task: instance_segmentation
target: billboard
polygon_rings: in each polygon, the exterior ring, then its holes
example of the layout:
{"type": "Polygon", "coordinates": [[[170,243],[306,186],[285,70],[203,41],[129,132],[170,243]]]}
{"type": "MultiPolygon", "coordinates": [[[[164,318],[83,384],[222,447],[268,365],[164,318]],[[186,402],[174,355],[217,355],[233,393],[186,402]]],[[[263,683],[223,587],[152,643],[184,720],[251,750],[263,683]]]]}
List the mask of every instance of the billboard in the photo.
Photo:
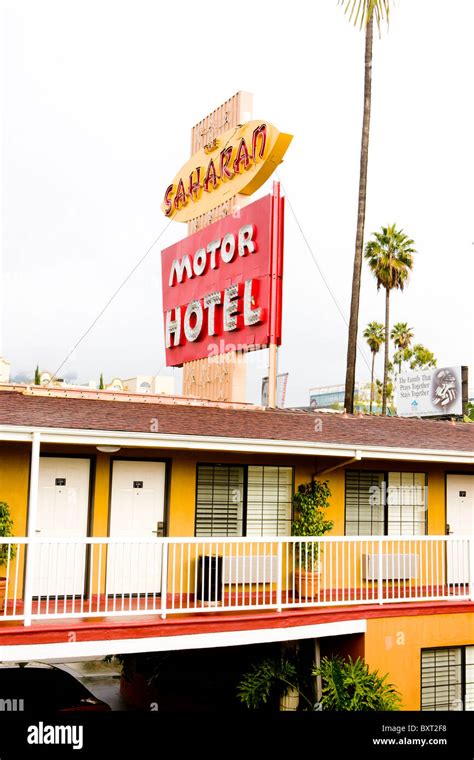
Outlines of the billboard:
{"type": "Polygon", "coordinates": [[[162,251],[162,283],[166,360],[167,366],[180,366],[184,363],[230,351],[245,351],[266,347],[271,343],[281,344],[281,303],[283,252],[283,219],[284,199],[274,195],[268,195],[245,207],[235,214],[227,216],[162,251]]]}
{"type": "Polygon", "coordinates": [[[230,129],[219,136],[212,139],[189,159],[166,189],[161,207],[164,214],[175,221],[186,222],[213,209],[239,194],[249,196],[262,186],[281,162],[292,139],[292,135],[281,133],[271,123],[254,120],[230,129]]]}
{"type": "MultiPolygon", "coordinates": [[[[288,372],[283,374],[278,374],[277,377],[276,400],[276,406],[279,408],[284,408],[285,402],[288,378],[288,372]]],[[[269,394],[269,378],[265,376],[262,380],[261,399],[261,406],[268,406],[269,394]]]]}
{"type": "Polygon", "coordinates": [[[463,414],[463,403],[467,401],[467,368],[456,366],[406,372],[399,375],[396,382],[396,403],[398,416],[454,416],[463,414]]]}

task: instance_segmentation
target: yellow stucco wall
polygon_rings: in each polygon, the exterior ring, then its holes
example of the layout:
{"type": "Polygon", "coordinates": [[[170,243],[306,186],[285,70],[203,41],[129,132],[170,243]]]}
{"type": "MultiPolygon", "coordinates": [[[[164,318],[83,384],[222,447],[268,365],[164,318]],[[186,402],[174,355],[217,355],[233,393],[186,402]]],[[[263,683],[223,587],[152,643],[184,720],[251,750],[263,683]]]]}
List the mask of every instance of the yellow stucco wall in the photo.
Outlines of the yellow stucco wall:
{"type": "MultiPolygon", "coordinates": [[[[0,501],[6,502],[10,507],[14,524],[13,531],[16,536],[25,536],[27,525],[27,512],[29,481],[29,452],[28,447],[20,444],[0,447],[0,501]]],[[[25,547],[20,545],[16,550],[16,557],[10,561],[9,573],[8,594],[13,595],[16,582],[18,590],[23,588],[23,578],[25,547]]],[[[3,565],[0,569],[0,575],[6,576],[7,570],[3,565]]]]}
{"type": "Polygon", "coordinates": [[[194,536],[195,517],[196,471],[198,463],[211,462],[218,463],[286,465],[293,465],[295,469],[295,488],[301,483],[309,480],[314,469],[313,462],[293,458],[293,462],[287,458],[271,456],[247,456],[224,453],[202,452],[196,454],[176,452],[172,459],[171,470],[171,479],[169,499],[169,536],[194,536]]]}
{"type": "Polygon", "coordinates": [[[365,638],[365,659],[369,666],[378,670],[382,674],[389,673],[388,681],[394,684],[402,696],[403,710],[420,710],[421,674],[421,649],[474,644],[474,613],[452,614],[421,615],[406,617],[396,617],[373,619],[367,620],[367,632],[365,638]]]}
{"type": "Polygon", "coordinates": [[[445,489],[445,473],[441,470],[430,467],[428,470],[428,533],[431,535],[444,535],[446,528],[445,489]]]}
{"type": "Polygon", "coordinates": [[[24,536],[26,531],[29,476],[29,469],[30,461],[28,447],[20,445],[0,446],[0,500],[9,503],[15,524],[15,534],[24,536]]]}
{"type": "MultiPolygon", "coordinates": [[[[196,463],[201,462],[212,462],[246,464],[292,465],[295,469],[295,488],[301,483],[308,481],[314,472],[319,473],[326,467],[333,466],[336,462],[299,457],[242,455],[230,453],[165,451],[155,450],[121,449],[119,457],[147,458],[162,458],[171,460],[171,481],[169,485],[169,518],[168,531],[170,536],[192,536],[194,532],[194,522],[196,475],[196,463]]],[[[15,524],[15,535],[25,535],[26,527],[29,471],[29,446],[25,444],[0,444],[0,498],[10,503],[15,524]]],[[[358,467],[375,470],[427,472],[428,478],[428,532],[432,535],[444,535],[446,522],[445,507],[445,474],[451,470],[448,466],[418,463],[398,463],[381,461],[362,461],[358,467]]],[[[85,447],[47,446],[42,449],[44,453],[62,456],[69,454],[92,456],[95,461],[95,468],[93,492],[92,536],[107,536],[110,487],[111,455],[97,452],[96,447],[85,447]]],[[[345,482],[344,467],[319,477],[328,480],[332,495],[327,517],[334,520],[333,535],[344,535],[344,494],[345,482]]],[[[463,468],[456,465],[455,470],[462,473],[463,468]]]]}
{"type": "Polygon", "coordinates": [[[92,528],[91,533],[94,536],[108,536],[108,530],[109,495],[110,485],[110,455],[98,453],[96,461],[94,489],[92,508],[91,523],[92,528]]]}

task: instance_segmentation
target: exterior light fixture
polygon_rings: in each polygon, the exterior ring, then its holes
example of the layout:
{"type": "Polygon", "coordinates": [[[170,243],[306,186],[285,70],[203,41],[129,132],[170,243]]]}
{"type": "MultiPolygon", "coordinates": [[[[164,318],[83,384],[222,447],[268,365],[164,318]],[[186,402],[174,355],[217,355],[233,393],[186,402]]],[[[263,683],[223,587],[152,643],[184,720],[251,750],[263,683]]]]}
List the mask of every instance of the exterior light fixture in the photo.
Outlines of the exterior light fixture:
{"type": "Polygon", "coordinates": [[[121,447],[117,446],[112,446],[104,445],[102,446],[96,446],[97,450],[103,453],[115,453],[119,451],[121,447]]]}

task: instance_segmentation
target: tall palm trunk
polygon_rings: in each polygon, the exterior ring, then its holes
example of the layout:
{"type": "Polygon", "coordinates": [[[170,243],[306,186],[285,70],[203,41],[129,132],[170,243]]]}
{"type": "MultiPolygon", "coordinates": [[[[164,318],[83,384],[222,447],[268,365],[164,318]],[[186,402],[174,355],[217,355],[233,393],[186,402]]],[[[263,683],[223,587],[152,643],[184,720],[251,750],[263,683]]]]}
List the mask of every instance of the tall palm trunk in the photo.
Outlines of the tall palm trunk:
{"type": "Polygon", "coordinates": [[[388,375],[389,353],[389,328],[390,306],[390,289],[386,287],[385,317],[385,336],[384,359],[384,373],[383,382],[382,405],[382,415],[386,415],[387,407],[387,395],[388,375]]]}
{"type": "Polygon", "coordinates": [[[375,357],[376,355],[374,351],[372,351],[372,357],[371,378],[370,393],[369,412],[371,415],[372,411],[373,400],[374,390],[374,371],[375,357]]]}
{"type": "Polygon", "coordinates": [[[345,391],[345,407],[347,412],[353,413],[355,381],[360,290],[366,205],[367,177],[371,103],[372,72],[373,22],[373,13],[367,23],[365,42],[364,106],[361,145],[357,225],[353,273],[350,318],[348,337],[345,391]]]}

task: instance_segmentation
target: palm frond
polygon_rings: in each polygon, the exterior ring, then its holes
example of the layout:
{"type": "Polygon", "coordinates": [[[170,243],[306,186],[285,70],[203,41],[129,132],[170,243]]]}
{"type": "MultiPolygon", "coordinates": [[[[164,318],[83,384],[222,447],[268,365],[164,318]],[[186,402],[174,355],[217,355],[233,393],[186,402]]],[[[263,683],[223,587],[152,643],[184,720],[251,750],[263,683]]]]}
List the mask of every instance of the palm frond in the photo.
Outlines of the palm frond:
{"type": "Polygon", "coordinates": [[[253,664],[251,668],[242,678],[237,688],[238,699],[251,709],[257,709],[261,704],[265,704],[269,699],[273,690],[277,687],[281,695],[286,695],[291,688],[298,688],[298,677],[295,665],[288,660],[283,658],[278,661],[266,659],[259,663],[253,664]]]}
{"type": "Polygon", "coordinates": [[[369,323],[364,331],[363,335],[372,353],[378,353],[382,344],[385,342],[384,325],[375,321],[369,323]]]}
{"type": "Polygon", "coordinates": [[[361,29],[366,26],[372,16],[373,16],[380,32],[381,21],[386,21],[387,25],[389,24],[390,10],[390,0],[338,0],[338,5],[344,6],[344,14],[348,16],[350,22],[361,29]]]}
{"type": "Polygon", "coordinates": [[[366,244],[364,256],[377,282],[377,288],[383,287],[387,289],[398,289],[403,290],[414,264],[414,256],[416,252],[413,240],[407,236],[403,230],[398,230],[395,224],[380,227],[380,231],[374,232],[371,239],[366,244]]]}

